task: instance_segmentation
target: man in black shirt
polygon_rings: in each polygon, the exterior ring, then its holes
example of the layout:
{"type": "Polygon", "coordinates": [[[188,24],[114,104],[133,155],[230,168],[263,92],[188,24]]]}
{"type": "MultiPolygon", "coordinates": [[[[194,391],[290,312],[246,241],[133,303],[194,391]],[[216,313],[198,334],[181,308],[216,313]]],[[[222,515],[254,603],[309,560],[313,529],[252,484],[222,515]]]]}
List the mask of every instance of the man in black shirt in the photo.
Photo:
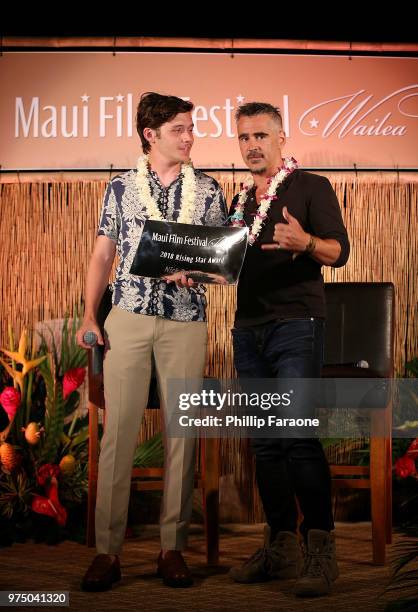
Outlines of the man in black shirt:
{"type": "MultiPolygon", "coordinates": [[[[281,159],[285,140],[280,113],[270,104],[254,102],[239,107],[236,114],[239,142],[242,155],[251,172],[252,177],[233,201],[231,211],[233,225],[247,225],[249,229],[249,245],[238,285],[237,308],[233,333],[235,367],[240,378],[315,378],[320,376],[323,356],[325,305],[321,265],[341,266],[346,263],[349,253],[349,243],[336,196],[327,178],[299,170],[293,158],[281,159]]],[[[334,543],[329,468],[319,439],[306,438],[278,439],[253,438],[252,445],[256,460],[256,478],[270,531],[268,543],[240,567],[230,569],[230,575],[236,582],[255,582],[272,578],[297,577],[295,594],[299,596],[325,595],[338,574],[334,543]],[[296,498],[303,514],[303,521],[300,528],[304,541],[304,564],[297,538],[297,514],[296,498]]]]}

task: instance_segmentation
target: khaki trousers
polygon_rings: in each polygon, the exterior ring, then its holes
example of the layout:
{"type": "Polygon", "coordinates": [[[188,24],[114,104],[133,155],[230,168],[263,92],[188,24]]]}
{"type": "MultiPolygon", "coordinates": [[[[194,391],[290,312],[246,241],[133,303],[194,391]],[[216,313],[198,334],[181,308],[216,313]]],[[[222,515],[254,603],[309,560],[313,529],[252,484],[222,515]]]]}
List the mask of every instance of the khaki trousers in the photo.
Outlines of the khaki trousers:
{"type": "MultiPolygon", "coordinates": [[[[124,541],[127,519],[133,458],[138,440],[139,430],[148,398],[152,359],[154,353],[157,378],[161,396],[164,424],[169,422],[166,382],[169,378],[186,379],[202,379],[206,360],[207,326],[205,322],[179,322],[152,316],[136,314],[114,306],[105,322],[105,330],[109,345],[104,361],[104,387],[106,407],[106,422],[100,450],[96,510],[96,545],[98,553],[119,554],[124,541]]],[[[192,511],[195,459],[195,438],[171,438],[164,434],[165,456],[164,488],[160,522],[161,548],[168,550],[183,550],[186,544],[188,527],[192,511]]]]}

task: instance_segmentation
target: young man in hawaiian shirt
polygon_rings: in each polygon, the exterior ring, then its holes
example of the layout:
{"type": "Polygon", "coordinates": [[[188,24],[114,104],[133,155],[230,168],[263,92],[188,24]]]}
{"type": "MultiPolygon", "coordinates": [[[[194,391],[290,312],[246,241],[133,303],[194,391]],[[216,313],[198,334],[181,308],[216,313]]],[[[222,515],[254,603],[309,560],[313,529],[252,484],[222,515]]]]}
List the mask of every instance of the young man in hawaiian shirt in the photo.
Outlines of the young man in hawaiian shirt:
{"type": "MultiPolygon", "coordinates": [[[[97,309],[107,284],[115,254],[120,258],[113,287],[113,307],[105,323],[107,349],[104,361],[104,384],[106,404],[106,425],[100,453],[96,510],[96,540],[97,554],[82,581],[83,590],[106,590],[121,578],[119,559],[126,528],[132,465],[141,422],[147,402],[153,357],[160,390],[165,423],[169,422],[166,384],[168,379],[201,379],[204,373],[207,339],[205,288],[182,277],[176,282],[130,275],[130,270],[146,219],[152,219],[194,224],[222,225],[226,218],[226,207],[222,190],[215,180],[192,166],[190,156],[193,140],[192,102],[151,92],[142,96],[137,111],[137,129],[144,153],[139,159],[136,169],[115,177],[109,183],[105,194],[96,242],[87,273],[84,320],[78,334],[78,343],[85,348],[89,348],[82,338],[87,330],[97,334],[99,345],[104,343],[96,318],[97,309]]],[[[191,438],[171,438],[165,435],[165,470],[161,525],[161,551],[158,561],[158,571],[167,586],[185,587],[192,585],[192,577],[181,553],[185,546],[192,507],[195,458],[195,440],[191,438]]]]}

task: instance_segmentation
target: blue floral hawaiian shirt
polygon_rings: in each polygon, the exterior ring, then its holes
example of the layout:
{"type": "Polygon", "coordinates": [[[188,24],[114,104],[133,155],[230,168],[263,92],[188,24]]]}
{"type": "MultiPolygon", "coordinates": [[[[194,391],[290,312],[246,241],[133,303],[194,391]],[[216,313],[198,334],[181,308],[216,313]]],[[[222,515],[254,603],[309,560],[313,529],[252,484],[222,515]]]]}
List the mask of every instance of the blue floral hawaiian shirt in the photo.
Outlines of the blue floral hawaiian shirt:
{"type": "MultiPolygon", "coordinates": [[[[128,311],[145,315],[152,315],[179,321],[206,321],[206,301],[204,285],[198,284],[191,288],[178,288],[175,283],[167,283],[162,280],[136,276],[129,273],[141,236],[147,213],[140,199],[135,180],[137,170],[131,170],[114,178],[109,182],[104,198],[97,235],[105,235],[116,243],[119,262],[113,287],[113,304],[128,311]]],[[[195,169],[197,185],[193,224],[215,226],[224,224],[227,217],[227,208],[222,190],[216,180],[195,169]]],[[[152,196],[158,204],[162,217],[169,221],[176,221],[180,211],[182,177],[181,173],[167,188],[162,185],[156,172],[150,171],[150,185],[152,196]]]]}

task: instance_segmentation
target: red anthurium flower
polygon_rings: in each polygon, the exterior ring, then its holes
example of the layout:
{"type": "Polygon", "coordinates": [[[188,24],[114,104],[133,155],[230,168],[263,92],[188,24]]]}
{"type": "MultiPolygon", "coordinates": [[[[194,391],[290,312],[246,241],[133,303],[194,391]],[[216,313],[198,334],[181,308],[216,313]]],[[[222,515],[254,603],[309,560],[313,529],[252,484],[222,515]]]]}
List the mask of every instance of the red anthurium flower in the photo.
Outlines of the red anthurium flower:
{"type": "Polygon", "coordinates": [[[45,464],[40,467],[37,472],[37,481],[39,485],[43,486],[48,483],[49,480],[53,478],[57,478],[61,472],[58,465],[48,463],[50,464],[45,464]]]}
{"type": "Polygon", "coordinates": [[[85,368],[74,368],[69,370],[64,374],[63,383],[63,394],[64,400],[74,391],[80,387],[84,380],[85,376],[85,368]]]}
{"type": "Polygon", "coordinates": [[[48,488],[48,497],[44,497],[39,495],[34,495],[31,506],[33,511],[54,518],[60,526],[64,526],[67,519],[67,510],[60,504],[58,496],[58,483],[55,477],[52,478],[50,486],[48,488]]]}
{"type": "Polygon", "coordinates": [[[405,478],[409,476],[412,476],[416,474],[416,470],[415,461],[410,457],[404,455],[396,460],[395,465],[395,471],[396,475],[400,478],[405,478]]]}
{"type": "Polygon", "coordinates": [[[31,507],[34,512],[55,518],[56,517],[56,513],[53,508],[49,502],[48,498],[38,495],[34,495],[31,505],[31,507]]]}
{"type": "Polygon", "coordinates": [[[21,403],[21,399],[20,392],[12,386],[5,387],[0,395],[0,403],[6,412],[10,421],[12,421],[21,403]]]}
{"type": "Polygon", "coordinates": [[[416,438],[409,446],[407,452],[406,450],[406,455],[414,460],[418,458],[418,438],[416,438]]]}
{"type": "Polygon", "coordinates": [[[47,491],[48,495],[48,500],[50,504],[53,508],[56,514],[55,518],[59,525],[64,526],[66,522],[67,518],[67,512],[65,508],[61,504],[59,500],[58,493],[58,483],[56,478],[52,478],[51,483],[47,491]]]}

